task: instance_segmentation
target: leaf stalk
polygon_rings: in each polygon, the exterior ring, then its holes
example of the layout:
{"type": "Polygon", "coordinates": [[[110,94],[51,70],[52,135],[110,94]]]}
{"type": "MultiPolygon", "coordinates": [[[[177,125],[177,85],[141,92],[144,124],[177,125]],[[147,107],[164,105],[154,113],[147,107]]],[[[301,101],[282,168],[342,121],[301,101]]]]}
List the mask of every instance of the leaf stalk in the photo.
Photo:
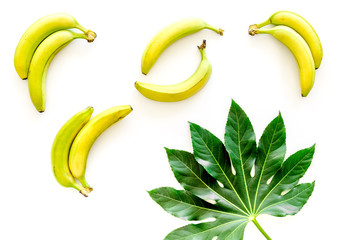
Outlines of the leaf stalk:
{"type": "Polygon", "coordinates": [[[252,220],[252,221],[258,229],[264,236],[267,240],[271,240],[270,236],[269,236],[259,224],[255,218],[252,220]]]}

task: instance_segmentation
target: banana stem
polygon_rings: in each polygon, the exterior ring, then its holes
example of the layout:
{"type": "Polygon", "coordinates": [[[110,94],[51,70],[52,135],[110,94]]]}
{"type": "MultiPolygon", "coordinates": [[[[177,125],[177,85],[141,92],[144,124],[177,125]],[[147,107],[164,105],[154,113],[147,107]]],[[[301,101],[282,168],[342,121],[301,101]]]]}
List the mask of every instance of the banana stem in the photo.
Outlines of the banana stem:
{"type": "Polygon", "coordinates": [[[260,28],[269,24],[271,24],[271,22],[270,18],[265,21],[259,24],[254,24],[259,28],[260,28]]]}
{"type": "Polygon", "coordinates": [[[83,196],[88,197],[88,194],[92,191],[90,191],[86,188],[81,186],[75,182],[74,182],[72,186],[74,188],[80,192],[83,196]]]}
{"type": "Polygon", "coordinates": [[[254,24],[249,26],[249,30],[248,31],[251,36],[255,36],[253,35],[261,33],[267,33],[262,31],[264,31],[263,29],[259,29],[269,24],[271,24],[271,20],[270,18],[265,21],[259,24],[254,24]]]}
{"type": "Polygon", "coordinates": [[[271,240],[271,238],[269,236],[259,224],[255,218],[252,220],[252,221],[258,229],[263,235],[267,240],[271,240]]]}
{"type": "Polygon", "coordinates": [[[85,178],[86,177],[81,177],[83,178],[78,178],[78,180],[85,189],[92,191],[92,189],[88,183],[87,182],[85,178]]]}
{"type": "Polygon", "coordinates": [[[273,28],[268,28],[270,29],[259,29],[257,30],[257,34],[269,34],[273,33],[273,28]]]}
{"type": "Polygon", "coordinates": [[[74,37],[74,38],[78,38],[87,39],[86,36],[86,34],[74,32],[72,33],[74,37]]]}
{"type": "Polygon", "coordinates": [[[93,42],[96,37],[97,37],[96,33],[91,30],[88,29],[83,27],[82,25],[78,24],[77,24],[76,28],[83,32],[85,35],[85,39],[89,42],[93,42]]]}
{"type": "Polygon", "coordinates": [[[76,28],[83,32],[84,33],[86,33],[90,30],[84,27],[78,23],[76,24],[76,28]]]}
{"type": "Polygon", "coordinates": [[[206,25],[205,29],[206,28],[214,31],[220,35],[223,36],[223,34],[224,30],[220,28],[216,28],[210,25],[206,25]]]}
{"type": "Polygon", "coordinates": [[[199,46],[198,47],[199,51],[200,50],[202,60],[204,58],[206,58],[205,47],[206,49],[206,40],[203,40],[203,43],[199,46]]]}

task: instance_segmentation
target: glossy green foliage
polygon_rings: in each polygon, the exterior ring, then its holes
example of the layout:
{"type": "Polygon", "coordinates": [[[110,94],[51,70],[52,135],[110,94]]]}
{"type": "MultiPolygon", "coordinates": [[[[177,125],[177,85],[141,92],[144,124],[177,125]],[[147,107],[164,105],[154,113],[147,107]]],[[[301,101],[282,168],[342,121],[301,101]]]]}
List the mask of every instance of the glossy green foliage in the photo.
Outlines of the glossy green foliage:
{"type": "Polygon", "coordinates": [[[166,211],[175,216],[185,220],[202,221],[201,223],[193,223],[175,230],[166,236],[165,240],[242,240],[247,223],[253,221],[266,238],[271,239],[257,223],[256,217],[261,214],[268,214],[280,217],[296,214],[306,203],[314,188],[314,182],[299,184],[299,179],[303,176],[310,165],[315,150],[315,146],[301,150],[292,155],[285,160],[286,139],[284,122],[280,114],[267,126],[262,135],[257,146],[255,134],[249,119],[243,110],[233,101],[229,113],[225,131],[225,139],[224,143],[210,132],[194,123],[190,123],[190,127],[193,149],[193,153],[171,149],[166,149],[167,154],[172,171],[184,190],[178,190],[168,187],[158,188],[149,192],[150,196],[166,211]]]}

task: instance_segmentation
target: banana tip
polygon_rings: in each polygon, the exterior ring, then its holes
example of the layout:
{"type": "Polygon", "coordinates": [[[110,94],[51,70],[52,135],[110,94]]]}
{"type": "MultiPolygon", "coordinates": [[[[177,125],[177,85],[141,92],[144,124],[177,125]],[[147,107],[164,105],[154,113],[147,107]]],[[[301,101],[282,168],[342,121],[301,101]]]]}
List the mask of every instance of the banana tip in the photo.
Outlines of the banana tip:
{"type": "Polygon", "coordinates": [[[199,46],[198,45],[198,49],[205,49],[206,47],[206,40],[203,40],[202,44],[199,46]]]}
{"type": "Polygon", "coordinates": [[[224,30],[220,28],[219,27],[219,32],[220,36],[223,36],[224,30]]]}
{"type": "Polygon", "coordinates": [[[88,193],[86,191],[82,190],[80,191],[79,191],[84,197],[88,197],[88,193]]]}
{"type": "Polygon", "coordinates": [[[255,24],[251,25],[250,24],[248,31],[249,35],[253,36],[259,33],[259,30],[257,25],[255,24]]]}
{"type": "Polygon", "coordinates": [[[94,32],[90,30],[86,33],[86,38],[88,42],[93,42],[97,36],[98,35],[94,32]]]}

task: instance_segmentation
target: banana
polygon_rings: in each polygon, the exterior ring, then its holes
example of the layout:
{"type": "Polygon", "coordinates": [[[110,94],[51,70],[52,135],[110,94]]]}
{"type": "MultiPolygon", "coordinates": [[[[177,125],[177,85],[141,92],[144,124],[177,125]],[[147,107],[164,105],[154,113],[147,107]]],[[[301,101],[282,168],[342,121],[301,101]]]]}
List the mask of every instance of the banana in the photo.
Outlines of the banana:
{"type": "Polygon", "coordinates": [[[21,79],[27,79],[28,75],[29,68],[31,60],[36,49],[43,40],[51,34],[59,30],[69,29],[76,28],[80,30],[85,33],[89,42],[91,42],[96,38],[96,34],[92,31],[85,28],[78,23],[74,17],[69,14],[63,13],[56,13],[44,17],[40,19],[31,25],[25,32],[21,38],[17,46],[15,51],[14,62],[15,68],[17,72],[21,79]]]}
{"type": "Polygon", "coordinates": [[[314,58],[315,68],[319,68],[323,57],[323,52],[322,45],[318,36],[313,27],[304,18],[297,14],[289,11],[279,11],[274,13],[270,18],[263,22],[259,24],[253,25],[257,28],[260,28],[269,24],[280,25],[284,25],[289,27],[293,29],[297,32],[302,36],[309,46],[313,57],[314,58]]]}
{"type": "Polygon", "coordinates": [[[36,108],[39,112],[44,112],[46,103],[46,76],[48,68],[52,60],[58,52],[66,46],[72,41],[77,38],[81,38],[86,39],[87,37],[86,35],[81,33],[77,33],[67,30],[61,30],[52,34],[43,41],[36,50],[34,54],[30,65],[28,79],[28,83],[30,96],[33,103],[36,108]]]}
{"type": "Polygon", "coordinates": [[[298,64],[300,77],[301,95],[304,97],[308,95],[313,86],[315,77],[315,66],[313,58],[309,47],[305,41],[297,32],[290,28],[285,26],[278,26],[268,29],[259,29],[252,25],[249,29],[250,35],[261,34],[270,34],[285,45],[292,53],[296,59],[298,64]]]}
{"type": "Polygon", "coordinates": [[[72,145],[70,150],[69,161],[69,167],[72,174],[75,178],[77,178],[82,185],[87,188],[91,188],[90,187],[85,178],[85,173],[88,155],[91,148],[96,139],[108,128],[113,124],[117,122],[122,119],[129,114],[132,110],[131,106],[127,105],[122,105],[120,106],[116,106],[104,111],[93,118],[83,127],[76,137],[72,145]]]}
{"type": "Polygon", "coordinates": [[[82,187],[76,182],[70,171],[68,163],[70,148],[75,138],[78,133],[89,120],[93,112],[93,107],[89,107],[76,114],[71,118],[67,121],[57,134],[53,143],[51,154],[51,163],[54,175],[59,184],[65,187],[71,187],[76,189],[82,194],[87,197],[91,189],[82,187]]]}
{"type": "Polygon", "coordinates": [[[141,94],[150,99],[157,101],[167,102],[171,102],[180,101],[190,97],[196,93],[204,87],[210,77],[212,70],[212,65],[208,60],[205,53],[206,41],[204,40],[201,46],[197,46],[201,54],[201,61],[196,71],[191,77],[184,81],[177,84],[167,85],[161,85],[139,82],[135,82],[135,87],[141,94]]]}
{"type": "Polygon", "coordinates": [[[141,62],[141,67],[142,73],[146,75],[150,70],[157,60],[161,54],[166,48],[179,39],[186,36],[197,32],[204,29],[208,29],[212,30],[221,35],[223,35],[223,30],[219,28],[216,28],[208,24],[202,20],[197,18],[192,18],[190,19],[185,19],[172,24],[166,27],[157,33],[151,40],[144,51],[141,62]]]}

